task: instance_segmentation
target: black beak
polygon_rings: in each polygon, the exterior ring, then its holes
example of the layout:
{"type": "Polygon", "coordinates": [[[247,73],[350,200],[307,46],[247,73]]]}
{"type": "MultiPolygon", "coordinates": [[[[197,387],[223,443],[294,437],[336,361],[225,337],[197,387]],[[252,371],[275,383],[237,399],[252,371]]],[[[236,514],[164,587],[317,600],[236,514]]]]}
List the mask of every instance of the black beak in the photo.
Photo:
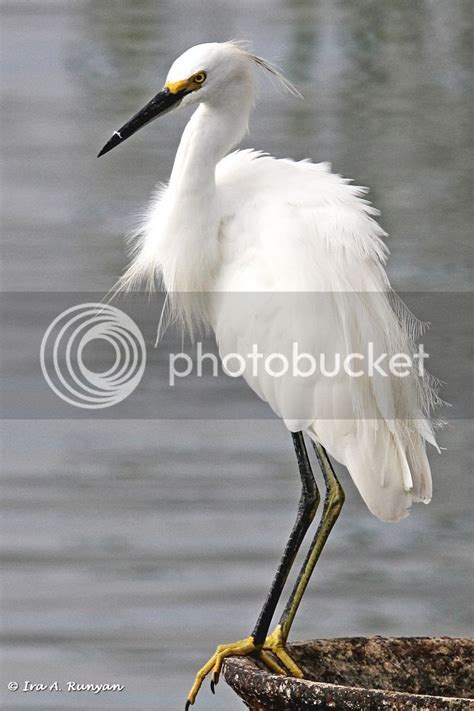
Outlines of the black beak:
{"type": "Polygon", "coordinates": [[[112,137],[101,150],[98,155],[98,158],[114,148],[136,132],[141,128],[159,116],[178,106],[184,96],[188,93],[185,89],[175,93],[171,92],[168,88],[164,88],[144,107],[117,131],[115,131],[112,137]]]}

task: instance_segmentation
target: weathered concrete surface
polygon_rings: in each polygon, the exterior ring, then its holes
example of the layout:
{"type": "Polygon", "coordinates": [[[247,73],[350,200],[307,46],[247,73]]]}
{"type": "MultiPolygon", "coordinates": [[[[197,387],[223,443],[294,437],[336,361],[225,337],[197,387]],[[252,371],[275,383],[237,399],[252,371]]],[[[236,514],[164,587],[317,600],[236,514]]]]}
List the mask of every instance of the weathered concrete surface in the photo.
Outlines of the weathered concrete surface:
{"type": "Polygon", "coordinates": [[[305,679],[300,680],[272,674],[260,667],[255,659],[234,657],[225,661],[224,678],[252,711],[304,711],[311,709],[338,711],[377,711],[382,708],[395,711],[413,709],[455,711],[474,708],[472,679],[470,675],[472,664],[473,640],[446,638],[348,638],[299,642],[288,646],[289,651],[305,673],[305,679]]]}

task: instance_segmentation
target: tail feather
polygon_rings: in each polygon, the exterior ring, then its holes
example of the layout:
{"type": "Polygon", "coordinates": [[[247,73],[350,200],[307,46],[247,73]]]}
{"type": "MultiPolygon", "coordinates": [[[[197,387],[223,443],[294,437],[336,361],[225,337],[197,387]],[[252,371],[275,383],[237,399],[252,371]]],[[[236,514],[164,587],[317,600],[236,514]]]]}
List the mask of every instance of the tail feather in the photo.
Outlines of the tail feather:
{"type": "Polygon", "coordinates": [[[365,503],[373,514],[384,521],[398,521],[407,516],[413,502],[429,502],[432,492],[431,470],[426,453],[426,442],[418,430],[410,430],[396,426],[393,433],[384,420],[371,424],[367,422],[356,432],[347,432],[347,424],[333,420],[318,420],[313,423],[308,432],[311,437],[321,443],[336,460],[346,466],[365,503]]]}
{"type": "MultiPolygon", "coordinates": [[[[421,436],[418,436],[416,444],[412,448],[408,450],[407,454],[410,467],[414,474],[413,479],[414,483],[411,493],[414,502],[430,503],[432,495],[432,482],[431,471],[427,456],[425,444],[421,436]]],[[[437,446],[434,440],[436,448],[437,446]]]]}

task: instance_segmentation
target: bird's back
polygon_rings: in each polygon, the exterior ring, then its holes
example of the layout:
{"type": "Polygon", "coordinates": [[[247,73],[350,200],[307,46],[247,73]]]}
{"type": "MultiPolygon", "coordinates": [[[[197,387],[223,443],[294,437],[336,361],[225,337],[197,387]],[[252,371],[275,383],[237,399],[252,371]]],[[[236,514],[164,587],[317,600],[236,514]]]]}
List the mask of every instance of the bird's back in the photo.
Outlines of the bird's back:
{"type": "MultiPolygon", "coordinates": [[[[314,164],[307,161],[296,162],[289,159],[277,159],[255,151],[245,150],[232,153],[221,161],[216,167],[217,199],[220,213],[222,238],[221,242],[222,256],[219,277],[224,279],[226,288],[229,288],[230,270],[249,252],[248,265],[265,265],[265,275],[273,288],[284,290],[370,289],[372,283],[360,269],[339,269],[339,260],[352,259],[379,266],[385,259],[387,251],[382,239],[386,235],[373,218],[378,213],[363,197],[367,191],[330,172],[330,165],[326,163],[314,164]]],[[[379,270],[373,288],[379,290],[386,276],[379,270]]],[[[236,273],[237,282],[243,278],[240,268],[236,273]]]]}

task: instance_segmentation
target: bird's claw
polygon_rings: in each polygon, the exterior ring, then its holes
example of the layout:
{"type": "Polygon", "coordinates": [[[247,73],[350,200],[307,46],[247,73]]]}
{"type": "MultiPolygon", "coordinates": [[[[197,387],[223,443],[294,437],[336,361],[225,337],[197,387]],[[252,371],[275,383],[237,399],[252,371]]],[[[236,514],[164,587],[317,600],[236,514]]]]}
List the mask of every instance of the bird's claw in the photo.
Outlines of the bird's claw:
{"type": "Polygon", "coordinates": [[[252,636],[237,642],[218,646],[215,653],[201,669],[197,672],[194,683],[189,693],[185,707],[185,711],[189,711],[195,700],[204,680],[212,672],[210,687],[213,694],[218,683],[223,662],[227,657],[236,656],[244,656],[255,654],[272,672],[284,675],[291,675],[298,678],[302,678],[304,674],[286,651],[281,627],[278,624],[274,631],[267,637],[262,645],[256,645],[252,636]],[[274,661],[273,654],[278,661],[274,661]]]}
{"type": "Polygon", "coordinates": [[[261,660],[274,672],[285,675],[290,675],[297,678],[303,678],[304,674],[298,665],[294,661],[285,649],[285,642],[281,626],[277,625],[271,634],[265,640],[259,655],[261,660]],[[268,653],[269,651],[275,656],[279,663],[274,661],[268,653]]]}
{"type": "Polygon", "coordinates": [[[212,693],[215,693],[215,688],[219,681],[220,672],[223,662],[227,657],[234,656],[245,656],[257,651],[261,648],[256,646],[252,636],[234,643],[231,643],[218,646],[215,653],[201,669],[197,673],[192,687],[188,695],[184,711],[188,711],[193,704],[206,676],[212,671],[211,688],[212,693]]]}

